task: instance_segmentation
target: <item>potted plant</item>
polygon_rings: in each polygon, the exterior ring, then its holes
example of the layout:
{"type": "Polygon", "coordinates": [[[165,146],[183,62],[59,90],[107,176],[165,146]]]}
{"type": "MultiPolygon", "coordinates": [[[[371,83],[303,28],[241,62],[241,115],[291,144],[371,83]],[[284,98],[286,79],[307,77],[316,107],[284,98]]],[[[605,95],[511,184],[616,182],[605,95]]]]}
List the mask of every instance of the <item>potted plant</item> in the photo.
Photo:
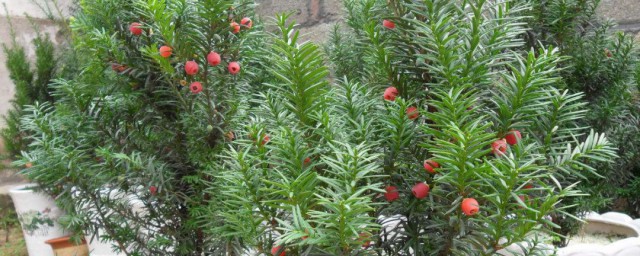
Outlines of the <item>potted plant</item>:
{"type": "Polygon", "coordinates": [[[54,256],[50,247],[45,241],[67,235],[69,234],[58,222],[59,218],[65,213],[58,208],[53,198],[45,193],[36,190],[38,184],[28,184],[15,187],[9,191],[11,197],[13,201],[23,232],[27,249],[30,255],[49,255],[54,256]]]}
{"type": "Polygon", "coordinates": [[[597,173],[593,163],[611,161],[616,155],[607,138],[578,123],[585,115],[581,94],[572,94],[563,90],[558,66],[564,59],[556,48],[544,46],[523,50],[521,12],[529,6],[481,0],[463,1],[346,1],[350,32],[335,38],[327,53],[341,76],[332,80],[322,51],[314,43],[302,41],[286,14],[277,17],[278,32],[273,34],[263,54],[270,62],[264,90],[256,93],[233,142],[225,152],[225,162],[215,164],[216,182],[211,182],[211,205],[206,219],[221,220],[210,228],[211,237],[240,254],[243,248],[270,255],[492,255],[514,243],[527,242],[525,254],[543,253],[548,249],[537,246],[536,232],[559,238],[555,221],[570,217],[563,199],[583,196],[574,184],[585,179],[584,173],[597,173]]]}

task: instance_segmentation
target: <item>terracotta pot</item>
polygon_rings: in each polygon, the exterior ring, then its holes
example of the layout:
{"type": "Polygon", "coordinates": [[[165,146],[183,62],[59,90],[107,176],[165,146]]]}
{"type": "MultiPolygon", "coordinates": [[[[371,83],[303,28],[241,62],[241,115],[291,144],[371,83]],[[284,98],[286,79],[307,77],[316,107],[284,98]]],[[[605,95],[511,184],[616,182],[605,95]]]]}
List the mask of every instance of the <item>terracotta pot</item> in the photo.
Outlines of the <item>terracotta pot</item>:
{"type": "Polygon", "coordinates": [[[55,256],[89,256],[89,251],[85,240],[83,239],[81,244],[75,244],[70,240],[70,236],[63,237],[52,239],[45,241],[45,243],[49,244],[53,250],[55,256]]]}

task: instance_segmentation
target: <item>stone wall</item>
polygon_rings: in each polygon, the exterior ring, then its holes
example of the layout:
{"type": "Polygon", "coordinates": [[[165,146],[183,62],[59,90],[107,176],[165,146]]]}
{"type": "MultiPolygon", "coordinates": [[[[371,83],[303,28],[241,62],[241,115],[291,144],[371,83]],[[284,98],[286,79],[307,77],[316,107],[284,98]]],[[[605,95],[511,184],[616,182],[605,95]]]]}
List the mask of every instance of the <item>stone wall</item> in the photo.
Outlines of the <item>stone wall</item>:
{"type": "Polygon", "coordinates": [[[322,41],[328,37],[335,24],[341,21],[343,16],[342,0],[291,0],[287,1],[277,0],[256,0],[259,5],[257,11],[264,21],[268,22],[277,14],[287,12],[293,12],[292,19],[296,21],[302,34],[305,39],[316,41],[322,41]]]}

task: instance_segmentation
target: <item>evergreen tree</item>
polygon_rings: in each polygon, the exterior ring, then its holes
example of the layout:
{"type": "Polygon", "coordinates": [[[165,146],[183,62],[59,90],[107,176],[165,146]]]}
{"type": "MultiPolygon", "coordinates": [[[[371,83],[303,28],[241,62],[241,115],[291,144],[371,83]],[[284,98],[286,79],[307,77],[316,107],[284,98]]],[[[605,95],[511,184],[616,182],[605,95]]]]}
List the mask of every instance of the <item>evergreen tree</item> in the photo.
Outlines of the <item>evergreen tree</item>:
{"type": "Polygon", "coordinates": [[[609,162],[616,154],[604,135],[588,131],[589,127],[579,122],[586,114],[581,93],[570,93],[563,88],[560,65],[565,60],[554,47],[539,46],[529,51],[522,51],[526,31],[524,14],[529,5],[481,1],[370,1],[345,1],[351,30],[348,36],[334,32],[328,56],[339,77],[326,93],[318,92],[325,82],[318,82],[325,69],[311,43],[297,43],[297,34],[279,17],[280,34],[274,35],[269,51],[274,68],[268,90],[256,96],[261,105],[248,112],[245,135],[227,150],[228,159],[221,167],[220,199],[214,200],[225,204],[212,206],[213,220],[220,217],[224,220],[211,226],[212,237],[226,237],[231,246],[276,255],[350,255],[383,253],[389,255],[490,255],[518,242],[531,253],[540,252],[541,235],[559,236],[557,219],[575,218],[566,199],[583,195],[576,187],[577,183],[597,174],[593,162],[609,162]]]}
{"type": "Polygon", "coordinates": [[[73,46],[80,59],[81,72],[74,79],[59,79],[50,87],[56,100],[55,108],[48,102],[33,105],[27,109],[28,115],[22,118],[22,129],[32,141],[19,164],[30,162],[34,165],[24,171],[27,177],[41,184],[45,191],[55,196],[67,215],[62,222],[79,237],[84,233],[96,239],[114,244],[116,250],[127,255],[198,255],[217,245],[208,243],[202,229],[208,196],[203,192],[209,182],[215,182],[206,173],[219,158],[218,154],[229,140],[226,134],[234,128],[233,117],[246,102],[242,100],[248,87],[247,77],[251,77],[252,48],[259,47],[251,20],[253,4],[248,1],[215,0],[199,1],[172,1],[87,0],[79,3],[80,10],[71,20],[73,46]]]}
{"type": "Polygon", "coordinates": [[[638,121],[640,117],[640,107],[637,88],[636,71],[638,64],[638,52],[632,35],[614,31],[616,23],[598,17],[596,11],[601,0],[547,1],[532,0],[532,7],[528,12],[530,18],[526,20],[531,30],[525,35],[526,47],[533,47],[539,43],[556,46],[563,55],[569,57],[559,65],[564,69],[561,73],[564,82],[563,87],[573,92],[583,92],[588,103],[586,106],[590,114],[580,124],[592,126],[599,133],[606,133],[618,150],[619,158],[614,162],[596,165],[602,176],[607,177],[605,182],[596,176],[590,176],[588,180],[581,184],[581,188],[593,196],[586,198],[581,198],[575,202],[580,205],[576,211],[600,210],[611,209],[614,198],[618,198],[617,204],[623,206],[622,210],[634,216],[640,216],[640,204],[635,200],[638,196],[637,177],[640,173],[640,128],[638,121]]]}
{"type": "Polygon", "coordinates": [[[21,132],[19,126],[24,106],[33,104],[36,102],[53,102],[53,98],[50,94],[47,86],[52,79],[55,78],[57,69],[57,57],[55,56],[54,45],[46,34],[38,33],[36,38],[33,41],[36,55],[35,64],[35,69],[32,69],[31,64],[27,56],[25,48],[15,41],[15,33],[12,32],[13,41],[11,45],[7,45],[3,44],[3,50],[7,58],[6,63],[9,72],[9,76],[15,86],[15,95],[11,102],[12,109],[3,118],[6,127],[0,132],[6,150],[10,157],[19,156],[29,142],[26,138],[28,135],[21,132]]]}
{"type": "Polygon", "coordinates": [[[224,0],[176,1],[83,0],[80,13],[71,21],[74,45],[84,70],[76,79],[60,79],[51,87],[57,100],[55,109],[48,103],[31,106],[20,127],[34,139],[18,164],[34,163],[24,172],[56,197],[68,214],[63,223],[80,235],[82,231],[114,244],[117,250],[128,255],[227,255],[260,254],[283,255],[490,255],[518,243],[530,253],[540,252],[545,235],[558,236],[556,220],[575,217],[565,200],[582,195],[575,184],[598,173],[593,164],[609,162],[616,154],[606,138],[579,121],[586,116],[582,94],[567,91],[561,78],[563,58],[554,46],[539,45],[525,51],[527,5],[510,2],[429,0],[423,1],[346,0],[350,36],[334,37],[326,55],[316,43],[302,42],[287,14],[276,17],[277,33],[264,33],[250,21],[252,2],[224,0]]]}

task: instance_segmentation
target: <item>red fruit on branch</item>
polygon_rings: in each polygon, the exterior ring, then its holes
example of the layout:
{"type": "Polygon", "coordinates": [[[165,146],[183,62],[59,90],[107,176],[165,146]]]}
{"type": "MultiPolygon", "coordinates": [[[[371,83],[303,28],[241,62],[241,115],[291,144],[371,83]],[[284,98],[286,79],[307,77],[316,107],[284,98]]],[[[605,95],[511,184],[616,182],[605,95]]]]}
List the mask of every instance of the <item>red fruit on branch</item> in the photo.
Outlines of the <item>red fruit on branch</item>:
{"type": "Polygon", "coordinates": [[[172,54],[172,48],[168,46],[161,46],[159,50],[160,55],[164,58],[167,58],[171,56],[172,54]]]}
{"type": "Polygon", "coordinates": [[[241,21],[240,23],[241,25],[246,27],[250,29],[252,28],[252,20],[248,17],[244,17],[241,21]]]}
{"type": "Polygon", "coordinates": [[[386,88],[383,96],[385,100],[391,101],[395,101],[395,100],[399,93],[396,87],[391,86],[391,87],[386,88]]]}
{"type": "Polygon", "coordinates": [[[270,141],[270,137],[269,135],[265,135],[261,143],[261,145],[265,145],[266,144],[270,141]]]}
{"type": "Polygon", "coordinates": [[[529,183],[527,184],[522,188],[527,189],[532,189],[534,186],[531,184],[529,183]]]}
{"type": "Polygon", "coordinates": [[[118,72],[122,72],[126,70],[128,68],[124,65],[122,65],[115,63],[114,62],[111,66],[112,70],[118,72]]]}
{"type": "Polygon", "coordinates": [[[409,119],[414,120],[418,118],[419,114],[419,112],[417,108],[412,106],[407,108],[406,113],[409,119]]]}
{"type": "Polygon", "coordinates": [[[230,27],[233,33],[236,34],[240,32],[241,26],[236,22],[232,22],[231,24],[230,22],[230,27]]]}
{"type": "Polygon", "coordinates": [[[517,130],[513,130],[509,132],[508,132],[505,137],[506,142],[510,145],[514,145],[518,143],[518,141],[522,139],[521,133],[517,130]]]}
{"type": "Polygon", "coordinates": [[[423,164],[424,169],[428,172],[432,174],[434,174],[436,173],[435,168],[439,168],[440,166],[436,161],[429,159],[430,160],[425,160],[423,164]]]}
{"type": "Polygon", "coordinates": [[[415,197],[419,199],[422,199],[428,196],[430,188],[426,183],[422,182],[419,182],[421,183],[417,183],[412,189],[412,192],[415,197]]]}
{"type": "Polygon", "coordinates": [[[193,94],[197,94],[201,92],[203,89],[203,87],[201,83],[199,82],[193,82],[189,87],[191,91],[193,94]]]}
{"type": "Polygon", "coordinates": [[[492,148],[492,153],[496,154],[497,155],[503,155],[507,150],[507,143],[505,139],[501,139],[493,142],[491,146],[492,148]]]}
{"type": "Polygon", "coordinates": [[[394,186],[388,186],[384,189],[386,190],[385,197],[388,202],[392,202],[398,199],[399,199],[399,192],[398,192],[396,187],[394,186]]]}
{"type": "Polygon", "coordinates": [[[520,195],[518,196],[521,201],[526,204],[527,204],[528,199],[529,199],[528,195],[520,195]]]}
{"type": "Polygon", "coordinates": [[[143,31],[142,30],[142,24],[141,24],[137,22],[134,22],[130,24],[129,29],[131,33],[132,34],[136,36],[137,36],[141,35],[143,31]]]}
{"type": "Polygon", "coordinates": [[[312,160],[308,157],[306,158],[305,158],[303,162],[304,162],[305,165],[309,164],[311,161],[312,160]]]}
{"type": "Polygon", "coordinates": [[[466,198],[462,200],[461,208],[463,212],[466,216],[470,216],[474,215],[478,212],[480,208],[478,202],[473,198],[466,198]]]}
{"type": "Polygon", "coordinates": [[[362,248],[365,249],[369,248],[370,247],[372,242],[370,238],[371,238],[371,234],[363,232],[359,234],[359,236],[358,241],[362,242],[362,248]]]}
{"type": "Polygon", "coordinates": [[[187,61],[185,64],[185,68],[184,68],[187,75],[194,75],[198,73],[199,68],[198,64],[194,61],[187,61]]]}
{"type": "Polygon", "coordinates": [[[231,62],[230,64],[229,62],[228,68],[229,72],[233,75],[235,75],[239,73],[241,69],[240,66],[241,65],[237,62],[231,62]]]}
{"type": "Polygon", "coordinates": [[[385,19],[384,21],[383,19],[383,26],[389,29],[394,29],[395,27],[395,23],[391,21],[385,19]]]}
{"type": "Polygon", "coordinates": [[[608,49],[605,49],[605,54],[607,58],[609,58],[613,57],[613,56],[612,52],[608,49]]]}
{"type": "MultiPolygon", "coordinates": [[[[275,256],[276,254],[277,256],[277,253],[281,250],[282,246],[274,246],[271,250],[271,254],[275,256]]],[[[279,256],[285,256],[286,254],[285,250],[283,249],[281,253],[280,252],[279,256]]]]}
{"type": "Polygon", "coordinates": [[[149,189],[151,195],[154,196],[157,194],[157,187],[155,186],[150,186],[149,189]]]}
{"type": "Polygon", "coordinates": [[[220,64],[221,62],[221,57],[217,52],[211,51],[207,56],[207,62],[212,66],[216,66],[220,64]]]}

